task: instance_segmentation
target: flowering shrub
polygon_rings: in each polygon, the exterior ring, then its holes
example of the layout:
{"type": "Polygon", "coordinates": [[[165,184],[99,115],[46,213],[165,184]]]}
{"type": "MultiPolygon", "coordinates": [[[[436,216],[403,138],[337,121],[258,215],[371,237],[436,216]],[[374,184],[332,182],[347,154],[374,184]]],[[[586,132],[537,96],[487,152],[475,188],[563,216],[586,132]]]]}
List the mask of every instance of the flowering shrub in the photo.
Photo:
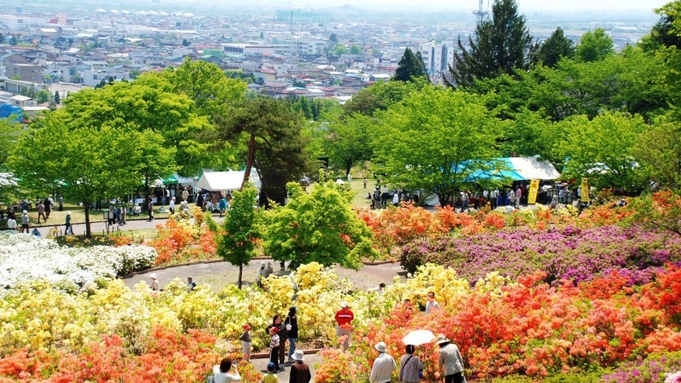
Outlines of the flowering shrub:
{"type": "Polygon", "coordinates": [[[193,223],[188,219],[178,219],[170,218],[162,225],[156,225],[158,236],[149,242],[149,246],[155,248],[158,254],[155,265],[161,265],[174,264],[186,262],[192,260],[202,260],[215,258],[216,250],[215,235],[213,231],[209,230],[203,222],[203,216],[200,210],[195,215],[195,220],[193,223]]]}
{"type": "Polygon", "coordinates": [[[653,354],[645,358],[639,356],[634,361],[628,362],[619,367],[611,374],[603,375],[602,381],[608,383],[662,383],[673,382],[675,383],[679,380],[670,380],[667,376],[674,372],[681,370],[681,352],[673,352],[667,353],[653,354]]]}
{"type": "Polygon", "coordinates": [[[95,246],[84,248],[76,248],[61,246],[51,239],[24,234],[1,232],[0,237],[0,280],[4,285],[11,286],[21,282],[43,279],[53,282],[68,282],[81,286],[89,284],[100,278],[112,278],[151,266],[156,258],[156,251],[152,248],[140,246],[127,246],[115,248],[108,246],[95,246]]]}
{"type": "Polygon", "coordinates": [[[614,226],[606,226],[584,229],[569,226],[562,228],[555,227],[541,232],[530,229],[506,230],[457,238],[445,238],[437,240],[419,240],[404,246],[400,264],[410,272],[414,272],[418,265],[429,263],[441,264],[457,270],[461,276],[474,282],[491,272],[498,271],[503,275],[514,278],[538,270],[544,271],[548,282],[567,279],[577,282],[592,279],[596,276],[616,271],[629,279],[629,284],[648,282],[656,271],[667,262],[681,262],[681,238],[663,233],[650,232],[635,228],[622,228],[614,226]]]}

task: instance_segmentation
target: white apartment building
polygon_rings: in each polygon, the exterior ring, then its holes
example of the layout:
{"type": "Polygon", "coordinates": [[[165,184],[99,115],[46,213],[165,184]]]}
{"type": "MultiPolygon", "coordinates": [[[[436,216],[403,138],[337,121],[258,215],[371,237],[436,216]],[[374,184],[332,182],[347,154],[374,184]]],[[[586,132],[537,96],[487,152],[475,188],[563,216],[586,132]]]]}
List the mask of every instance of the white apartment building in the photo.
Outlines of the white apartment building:
{"type": "Polygon", "coordinates": [[[311,37],[310,32],[302,32],[297,36],[283,40],[278,43],[273,44],[275,53],[289,56],[312,55],[323,55],[324,49],[327,45],[327,41],[311,37]]]}
{"type": "Polygon", "coordinates": [[[419,48],[427,71],[430,74],[446,71],[449,67],[454,65],[454,55],[456,50],[453,43],[448,42],[444,42],[438,46],[435,42],[427,42],[420,44],[419,48]]]}

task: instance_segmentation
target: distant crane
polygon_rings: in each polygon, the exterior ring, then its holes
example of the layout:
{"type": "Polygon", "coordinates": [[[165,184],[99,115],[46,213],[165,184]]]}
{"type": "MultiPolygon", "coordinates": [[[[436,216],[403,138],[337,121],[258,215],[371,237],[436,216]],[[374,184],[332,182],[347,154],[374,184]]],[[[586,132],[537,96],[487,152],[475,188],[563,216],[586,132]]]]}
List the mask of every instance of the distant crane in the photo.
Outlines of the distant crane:
{"type": "Polygon", "coordinates": [[[482,21],[483,23],[485,17],[489,14],[489,12],[484,10],[484,6],[483,4],[484,0],[479,0],[479,6],[478,10],[472,12],[475,16],[476,15],[478,24],[482,24],[482,21]]]}

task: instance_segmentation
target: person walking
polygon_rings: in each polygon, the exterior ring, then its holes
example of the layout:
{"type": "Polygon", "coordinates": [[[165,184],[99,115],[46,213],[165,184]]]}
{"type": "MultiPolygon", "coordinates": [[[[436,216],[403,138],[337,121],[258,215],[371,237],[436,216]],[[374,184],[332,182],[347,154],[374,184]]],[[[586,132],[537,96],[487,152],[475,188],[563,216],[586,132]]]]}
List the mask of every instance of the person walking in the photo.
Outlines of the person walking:
{"type": "Polygon", "coordinates": [[[38,224],[40,224],[40,218],[43,217],[45,223],[47,221],[47,217],[45,213],[45,207],[43,202],[41,201],[40,201],[37,208],[38,212],[38,224]]]}
{"type": "Polygon", "coordinates": [[[414,355],[415,349],[415,345],[406,345],[406,352],[401,358],[400,364],[399,381],[402,383],[418,383],[420,379],[420,372],[423,368],[423,364],[418,357],[414,355]]]}
{"type": "Polygon", "coordinates": [[[302,350],[296,350],[293,354],[293,358],[295,361],[290,370],[290,374],[289,383],[309,383],[312,377],[309,366],[304,362],[304,354],[302,350]]]}
{"type": "Polygon", "coordinates": [[[341,308],[335,315],[335,319],[337,323],[337,337],[344,337],[343,342],[343,350],[346,351],[349,347],[349,343],[351,334],[352,326],[352,320],[354,320],[354,313],[351,311],[347,302],[341,302],[341,308]]]}
{"type": "Polygon", "coordinates": [[[73,230],[71,224],[71,212],[69,211],[66,212],[65,223],[65,228],[64,235],[73,235],[73,230]]]}
{"type": "Polygon", "coordinates": [[[375,345],[375,349],[379,352],[379,356],[375,360],[370,375],[370,383],[390,383],[392,378],[392,373],[396,370],[397,366],[393,357],[386,352],[386,345],[384,342],[380,342],[375,345]]]}
{"type": "Polygon", "coordinates": [[[54,204],[52,198],[48,196],[44,201],[45,213],[46,217],[49,219],[50,214],[53,206],[54,204]]]}
{"type": "Polygon", "coordinates": [[[457,346],[454,344],[444,335],[439,335],[436,343],[440,348],[438,362],[438,369],[445,377],[445,383],[463,383],[463,376],[464,364],[463,359],[457,346]]]}
{"type": "Polygon", "coordinates": [[[30,221],[27,210],[23,210],[21,220],[21,230],[22,234],[25,231],[28,235],[30,232],[29,228],[30,224],[30,221]]]}
{"type": "Polygon", "coordinates": [[[154,206],[153,201],[153,197],[150,196],[149,198],[148,209],[148,213],[149,217],[148,221],[150,222],[154,220],[154,216],[153,211],[154,206]]]}
{"type": "Polygon", "coordinates": [[[288,362],[294,362],[293,355],[296,350],[296,344],[298,336],[297,312],[297,308],[294,306],[289,308],[289,312],[285,320],[284,324],[288,334],[289,347],[288,358],[288,362]]]}

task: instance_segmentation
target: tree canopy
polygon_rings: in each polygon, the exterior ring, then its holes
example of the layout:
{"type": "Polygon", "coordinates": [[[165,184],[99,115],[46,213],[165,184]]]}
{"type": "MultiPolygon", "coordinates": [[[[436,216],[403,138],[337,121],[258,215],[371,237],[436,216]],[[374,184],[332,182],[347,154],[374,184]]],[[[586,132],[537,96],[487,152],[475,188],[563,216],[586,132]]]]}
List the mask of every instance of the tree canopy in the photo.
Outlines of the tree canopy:
{"type": "Polygon", "coordinates": [[[615,52],[612,38],[606,34],[605,28],[596,28],[593,32],[589,31],[587,32],[581,37],[580,42],[577,46],[575,52],[575,56],[579,61],[588,62],[599,61],[604,59],[615,52]]]}
{"type": "Polygon", "coordinates": [[[278,261],[291,261],[290,267],[295,268],[302,264],[317,262],[326,266],[338,265],[357,270],[361,265],[361,257],[370,257],[376,255],[371,242],[371,231],[350,207],[350,197],[342,193],[333,181],[314,184],[307,194],[298,183],[288,183],[290,198],[288,204],[274,211],[268,223],[266,239],[264,244],[265,252],[278,261]]]}
{"type": "Polygon", "coordinates": [[[414,54],[410,48],[406,48],[398,64],[398,67],[392,80],[401,81],[411,81],[418,78],[424,78],[429,81],[423,60],[420,51],[414,54]]]}
{"type": "Polygon", "coordinates": [[[451,85],[457,87],[467,87],[472,85],[476,79],[481,79],[495,77],[502,74],[513,74],[516,69],[529,69],[531,53],[535,49],[532,38],[526,25],[526,18],[518,13],[516,0],[495,0],[492,7],[492,18],[488,19],[477,25],[474,36],[469,38],[469,48],[465,47],[459,37],[458,46],[461,55],[454,55],[455,66],[449,70],[455,80],[451,85]]]}
{"type": "Polygon", "coordinates": [[[572,58],[575,53],[575,47],[573,42],[565,36],[563,31],[559,26],[546,41],[541,46],[537,52],[536,57],[536,61],[546,66],[551,68],[555,67],[562,58],[572,58]]]}

